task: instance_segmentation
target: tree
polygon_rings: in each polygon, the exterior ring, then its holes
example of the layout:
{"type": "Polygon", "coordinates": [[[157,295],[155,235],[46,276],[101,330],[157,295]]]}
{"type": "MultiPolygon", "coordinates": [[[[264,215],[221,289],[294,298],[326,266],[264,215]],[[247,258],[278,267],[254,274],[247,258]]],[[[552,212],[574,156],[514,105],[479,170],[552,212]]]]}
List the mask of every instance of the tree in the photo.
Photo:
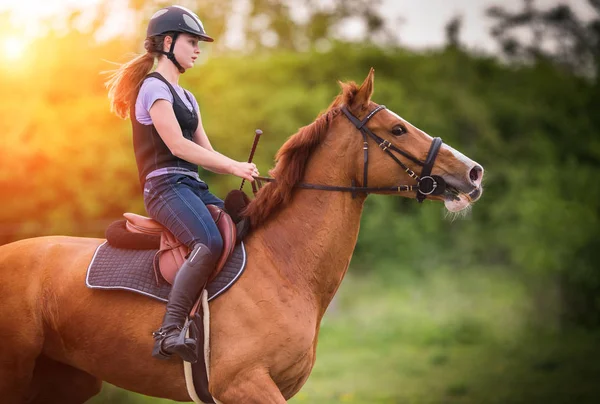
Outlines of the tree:
{"type": "Polygon", "coordinates": [[[490,32],[500,43],[503,53],[509,60],[529,62],[539,60],[547,60],[558,65],[570,72],[580,75],[598,77],[600,66],[600,0],[587,0],[594,12],[589,21],[585,21],[578,17],[567,4],[562,3],[547,10],[541,10],[536,8],[533,0],[524,0],[523,9],[517,12],[511,12],[499,6],[490,7],[486,14],[497,21],[490,32]],[[516,32],[524,29],[530,33],[531,39],[527,42],[517,36],[516,32]]]}
{"type": "MultiPolygon", "coordinates": [[[[210,47],[219,52],[230,50],[224,38],[230,29],[240,35],[240,43],[230,47],[251,51],[277,48],[298,51],[306,50],[313,46],[325,43],[331,39],[343,37],[342,28],[348,22],[360,22],[362,35],[358,36],[360,41],[377,41],[381,43],[389,43],[394,41],[392,33],[387,28],[384,19],[379,10],[382,0],[333,0],[324,5],[322,1],[314,0],[247,0],[243,1],[223,0],[211,2],[195,0],[182,0],[177,3],[189,8],[200,16],[209,34],[218,40],[210,47]]],[[[160,1],[128,0],[126,5],[135,15],[134,21],[141,21],[140,27],[136,32],[142,32],[152,14],[161,7],[171,5],[171,1],[160,1]]],[[[97,7],[97,18],[104,19],[112,5],[102,4],[97,7]]],[[[101,23],[96,22],[93,27],[100,27],[101,23]]]]}
{"type": "Polygon", "coordinates": [[[278,48],[301,51],[339,36],[342,25],[352,20],[360,22],[363,27],[364,35],[360,36],[361,40],[372,41],[377,39],[388,40],[391,36],[386,27],[385,22],[378,9],[382,0],[369,1],[365,0],[335,0],[325,5],[316,0],[301,1],[297,0],[250,0],[250,10],[246,17],[243,30],[247,49],[253,49],[278,48]]]}
{"type": "Polygon", "coordinates": [[[445,27],[446,35],[446,39],[447,47],[451,48],[456,49],[460,48],[460,35],[462,27],[463,21],[461,16],[456,16],[449,20],[445,27]]]}

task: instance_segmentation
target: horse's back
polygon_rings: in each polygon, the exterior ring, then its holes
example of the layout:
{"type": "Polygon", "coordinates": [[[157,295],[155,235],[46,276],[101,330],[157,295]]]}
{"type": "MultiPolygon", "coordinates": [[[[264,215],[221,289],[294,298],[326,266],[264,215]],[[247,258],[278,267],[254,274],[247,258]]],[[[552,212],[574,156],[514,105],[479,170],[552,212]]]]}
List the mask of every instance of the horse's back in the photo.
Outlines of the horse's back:
{"type": "Polygon", "coordinates": [[[48,236],[25,239],[0,246],[0,271],[6,271],[5,265],[17,265],[21,267],[29,266],[32,270],[31,265],[39,261],[44,256],[68,251],[85,255],[91,251],[93,253],[94,249],[104,240],[96,238],[83,238],[63,236],[48,236]]]}
{"type": "Polygon", "coordinates": [[[47,280],[59,278],[78,266],[68,265],[72,263],[82,263],[90,260],[96,248],[102,241],[101,239],[83,238],[60,236],[50,236],[26,239],[0,246],[0,284],[6,293],[16,292],[21,294],[28,289],[34,295],[34,289],[42,288],[47,280]]]}

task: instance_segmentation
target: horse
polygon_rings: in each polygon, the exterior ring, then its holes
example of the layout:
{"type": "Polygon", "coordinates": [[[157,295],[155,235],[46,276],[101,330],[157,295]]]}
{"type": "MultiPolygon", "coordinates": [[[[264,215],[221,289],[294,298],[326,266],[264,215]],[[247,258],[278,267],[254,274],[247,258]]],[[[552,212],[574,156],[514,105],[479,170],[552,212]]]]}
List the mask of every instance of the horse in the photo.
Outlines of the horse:
{"type": "MultiPolygon", "coordinates": [[[[294,396],[308,379],[314,364],[321,319],[346,273],[357,241],[362,210],[369,192],[419,197],[443,202],[449,211],[460,211],[481,197],[483,168],[474,161],[423,132],[393,112],[373,102],[374,73],[372,68],[362,84],[340,82],[342,91],[316,120],[290,137],[276,154],[276,165],[270,172],[275,181],[263,185],[243,214],[252,222],[252,230],[245,241],[248,259],[245,272],[226,294],[211,302],[209,390],[217,403],[279,404],[294,396]],[[367,148],[375,135],[382,150],[367,148]]],[[[180,401],[191,401],[184,380],[182,361],[174,358],[162,362],[152,358],[152,332],[159,327],[165,308],[163,303],[129,292],[92,290],[85,286],[86,269],[101,239],[51,236],[21,240],[0,247],[0,396],[4,404],[43,403],[80,404],[99,393],[103,381],[140,394],[180,401]]]]}

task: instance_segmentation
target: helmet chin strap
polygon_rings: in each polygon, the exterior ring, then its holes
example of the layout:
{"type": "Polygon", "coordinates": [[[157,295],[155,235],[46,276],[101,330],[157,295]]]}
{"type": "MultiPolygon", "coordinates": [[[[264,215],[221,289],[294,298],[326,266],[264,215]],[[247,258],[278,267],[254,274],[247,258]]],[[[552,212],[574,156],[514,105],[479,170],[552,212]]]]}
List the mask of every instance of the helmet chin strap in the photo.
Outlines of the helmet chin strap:
{"type": "Polygon", "coordinates": [[[167,56],[167,58],[173,62],[178,69],[180,73],[184,73],[186,71],[185,70],[179,63],[176,59],[174,53],[174,48],[177,37],[178,39],[179,33],[175,32],[173,36],[173,37],[169,52],[159,51],[158,52],[167,56]]]}

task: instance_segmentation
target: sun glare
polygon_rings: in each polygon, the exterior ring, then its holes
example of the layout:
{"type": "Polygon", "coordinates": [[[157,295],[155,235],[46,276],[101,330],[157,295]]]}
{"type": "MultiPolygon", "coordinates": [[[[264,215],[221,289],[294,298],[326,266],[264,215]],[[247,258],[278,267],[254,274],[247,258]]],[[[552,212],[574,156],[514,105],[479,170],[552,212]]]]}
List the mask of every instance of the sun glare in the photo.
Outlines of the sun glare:
{"type": "Polygon", "coordinates": [[[3,52],[5,57],[10,60],[16,60],[22,57],[25,51],[26,45],[24,41],[20,39],[13,37],[9,37],[4,40],[3,47],[3,52]]]}

